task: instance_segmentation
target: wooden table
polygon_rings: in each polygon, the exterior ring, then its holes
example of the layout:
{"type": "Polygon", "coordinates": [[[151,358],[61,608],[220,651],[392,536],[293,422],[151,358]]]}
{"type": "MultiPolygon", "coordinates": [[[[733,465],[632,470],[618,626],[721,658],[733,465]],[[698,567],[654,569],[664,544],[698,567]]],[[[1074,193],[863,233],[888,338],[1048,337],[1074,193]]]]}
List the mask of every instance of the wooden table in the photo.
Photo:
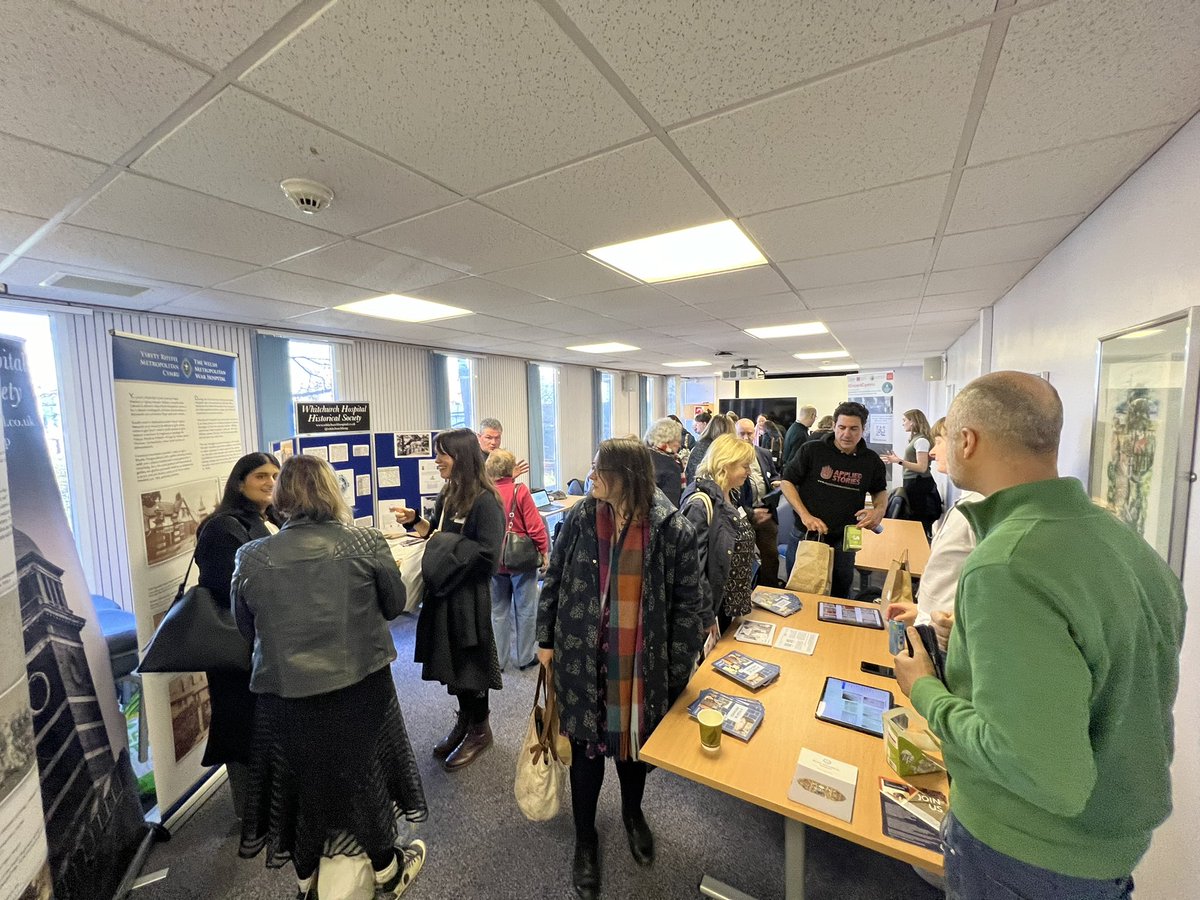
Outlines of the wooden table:
{"type": "Polygon", "coordinates": [[[887,572],[893,559],[898,559],[903,551],[907,550],[909,554],[909,571],[918,578],[923,574],[930,555],[930,545],[921,523],[917,521],[887,518],[882,521],[884,532],[877,534],[867,528],[863,530],[863,547],[856,553],[855,568],[887,572]]]}
{"type": "MultiPolygon", "coordinates": [[[[830,599],[801,593],[805,608],[786,619],[756,608],[747,618],[775,623],[778,629],[786,626],[820,634],[813,656],[733,640],[732,626],[694,676],[684,692],[642,748],[641,758],[666,770],[785,816],[785,886],[788,900],[804,898],[804,825],[813,826],[907,863],[941,874],[942,856],[883,834],[878,777],[885,776],[947,793],[945,774],[899,779],[886,763],[883,739],[817,720],[814,715],[827,675],[890,690],[900,705],[911,706],[893,680],[860,672],[862,660],[891,665],[885,631],[819,622],[816,617],[817,602],[830,599]],[[853,818],[849,823],[791,801],[787,794],[802,747],[859,767],[853,818]],[[748,744],[723,734],[720,752],[710,755],[700,748],[697,723],[688,716],[688,707],[705,687],[760,700],[766,708],[763,724],[748,744]],[[754,694],[711,669],[711,662],[732,649],[783,667],[777,681],[754,694]]],[[[924,721],[914,712],[918,724],[924,721]]]]}

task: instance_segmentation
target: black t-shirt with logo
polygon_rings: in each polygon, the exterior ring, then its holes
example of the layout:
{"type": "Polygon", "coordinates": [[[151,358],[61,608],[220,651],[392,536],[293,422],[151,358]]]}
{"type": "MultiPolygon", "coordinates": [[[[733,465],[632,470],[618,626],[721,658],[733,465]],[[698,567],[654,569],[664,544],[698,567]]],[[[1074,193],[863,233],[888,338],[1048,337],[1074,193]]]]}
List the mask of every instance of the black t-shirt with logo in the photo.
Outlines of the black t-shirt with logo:
{"type": "Polygon", "coordinates": [[[803,444],[786,467],[781,477],[795,486],[802,501],[810,514],[823,520],[829,528],[831,538],[838,538],[846,525],[855,524],[855,513],[865,506],[866,495],[884,492],[887,486],[886,469],[880,457],[861,440],[853,454],[845,454],[834,445],[834,435],[830,433],[819,440],[811,440],[803,444]]]}

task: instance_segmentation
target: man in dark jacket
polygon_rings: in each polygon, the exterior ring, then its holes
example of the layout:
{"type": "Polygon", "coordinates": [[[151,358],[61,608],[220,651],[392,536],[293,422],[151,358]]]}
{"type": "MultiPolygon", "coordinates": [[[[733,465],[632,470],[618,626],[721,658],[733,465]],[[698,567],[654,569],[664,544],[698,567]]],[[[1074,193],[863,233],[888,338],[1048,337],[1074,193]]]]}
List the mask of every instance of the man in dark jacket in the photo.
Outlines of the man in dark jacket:
{"type": "Polygon", "coordinates": [[[789,427],[785,436],[780,467],[785,469],[799,449],[808,439],[809,431],[816,419],[816,408],[809,405],[799,407],[797,420],[789,427]]]}
{"type": "MultiPolygon", "coordinates": [[[[780,473],[766,449],[756,446],[754,459],[751,464],[749,476],[741,489],[741,498],[746,506],[751,507],[753,511],[752,523],[761,562],[757,582],[760,586],[779,587],[778,522],[773,508],[764,501],[765,497],[779,485],[780,473]]],[[[755,425],[748,419],[742,418],[735,424],[735,433],[739,440],[753,444],[755,425]]]]}

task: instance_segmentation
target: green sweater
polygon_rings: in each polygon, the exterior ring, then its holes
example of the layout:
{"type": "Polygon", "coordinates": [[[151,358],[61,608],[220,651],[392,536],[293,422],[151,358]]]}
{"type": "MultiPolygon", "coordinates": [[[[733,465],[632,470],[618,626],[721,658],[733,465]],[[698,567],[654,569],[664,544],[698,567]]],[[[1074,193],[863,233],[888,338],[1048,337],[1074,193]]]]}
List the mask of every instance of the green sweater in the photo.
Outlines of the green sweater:
{"type": "Polygon", "coordinates": [[[1173,706],[1177,690],[1185,605],[1181,584],[1162,559],[1132,529],[1092,503],[1076,479],[1061,478],[1011,487],[962,509],[979,539],[960,576],[946,667],[948,689],[933,677],[921,677],[912,688],[911,700],[944,744],[945,759],[952,778],[951,807],[956,817],[979,840],[1005,855],[1064,875],[1101,879],[1128,876],[1149,845],[1153,830],[1171,811],[1169,766],[1173,753],[1173,706]]]}

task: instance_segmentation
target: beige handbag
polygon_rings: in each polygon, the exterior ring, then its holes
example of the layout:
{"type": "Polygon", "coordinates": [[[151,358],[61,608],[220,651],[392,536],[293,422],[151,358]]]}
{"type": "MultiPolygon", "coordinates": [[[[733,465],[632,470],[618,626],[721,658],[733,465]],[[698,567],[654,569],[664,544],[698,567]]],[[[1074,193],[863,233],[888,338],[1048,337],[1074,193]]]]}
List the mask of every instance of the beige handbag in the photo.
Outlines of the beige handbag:
{"type": "Polygon", "coordinates": [[[544,821],[552,818],[558,814],[570,757],[569,741],[560,735],[556,699],[551,672],[548,667],[540,667],[534,702],[525,738],[518,754],[514,786],[514,794],[519,808],[530,821],[544,821]],[[538,703],[544,694],[545,707],[538,703]]]}
{"type": "Polygon", "coordinates": [[[908,551],[904,550],[898,559],[891,560],[879,602],[884,605],[892,603],[901,603],[914,604],[914,599],[911,574],[909,570],[909,558],[908,551]]]}
{"type": "Polygon", "coordinates": [[[798,544],[795,560],[786,585],[787,590],[828,596],[831,589],[834,560],[834,552],[831,546],[819,540],[808,540],[807,536],[798,544]]]}

